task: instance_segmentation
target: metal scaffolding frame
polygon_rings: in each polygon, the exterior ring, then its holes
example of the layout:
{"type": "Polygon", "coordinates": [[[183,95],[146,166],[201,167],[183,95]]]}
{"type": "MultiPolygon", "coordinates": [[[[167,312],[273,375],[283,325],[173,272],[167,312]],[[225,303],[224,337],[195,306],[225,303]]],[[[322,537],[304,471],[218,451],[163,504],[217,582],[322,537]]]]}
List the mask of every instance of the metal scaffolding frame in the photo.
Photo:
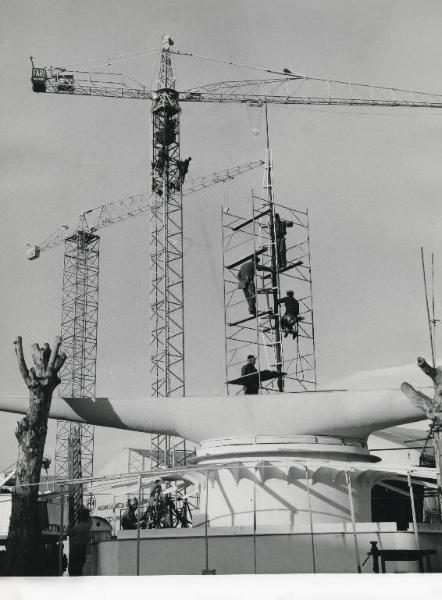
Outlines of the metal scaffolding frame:
{"type": "Polygon", "coordinates": [[[241,365],[245,363],[246,357],[250,352],[257,357],[257,368],[259,373],[270,369],[278,375],[269,380],[260,380],[260,392],[281,391],[301,391],[316,389],[316,370],[308,212],[293,209],[271,202],[252,193],[252,217],[247,218],[234,214],[228,209],[222,209],[223,264],[224,278],[226,380],[228,394],[241,394],[241,388],[229,382],[239,377],[241,365]],[[242,263],[255,260],[256,316],[247,314],[247,305],[243,291],[238,285],[237,272],[242,263]],[[281,326],[282,306],[278,301],[285,297],[288,290],[292,290],[300,305],[300,319],[296,325],[296,338],[285,337],[281,326]],[[275,232],[275,213],[284,221],[292,224],[286,235],[286,263],[280,263],[275,232]],[[254,258],[259,256],[259,266],[254,258]]]}
{"type": "MultiPolygon", "coordinates": [[[[99,246],[101,240],[96,234],[80,230],[65,240],[63,279],[62,314],[61,333],[63,350],[68,356],[61,372],[60,397],[78,398],[95,397],[98,307],[99,246]]],[[[93,476],[94,425],[78,424],[58,420],[57,425],[55,460],[55,477],[77,478],[93,476]]],[[[74,517],[82,503],[82,486],[77,485],[70,488],[70,517],[74,517]]]]}
{"type": "MultiPolygon", "coordinates": [[[[154,469],[152,454],[151,450],[143,448],[128,448],[128,472],[135,473],[143,472],[150,468],[154,469]]],[[[168,455],[162,454],[163,450],[162,448],[160,449],[161,455],[159,456],[160,464],[169,464],[171,469],[177,466],[181,466],[185,464],[185,457],[183,456],[184,448],[174,447],[170,448],[168,455]]],[[[188,450],[187,449],[187,456],[194,453],[188,450]]]]}

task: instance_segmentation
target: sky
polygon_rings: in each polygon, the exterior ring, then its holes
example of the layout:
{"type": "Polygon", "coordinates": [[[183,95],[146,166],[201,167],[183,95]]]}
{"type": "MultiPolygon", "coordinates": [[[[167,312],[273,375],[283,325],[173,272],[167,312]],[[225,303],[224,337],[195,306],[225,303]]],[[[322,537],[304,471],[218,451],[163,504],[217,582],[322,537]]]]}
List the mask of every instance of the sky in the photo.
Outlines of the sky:
{"type": "MultiPolygon", "coordinates": [[[[27,241],[37,243],[86,209],[147,190],[149,178],[150,102],[37,94],[31,91],[29,55],[37,65],[66,66],[129,53],[159,49],[162,35],[168,32],[175,41],[175,49],[250,65],[290,70],[311,76],[441,93],[442,5],[437,1],[263,0],[75,0],[2,0],[0,8],[0,114],[0,245],[0,335],[1,395],[26,395],[13,352],[13,339],[22,334],[26,351],[33,342],[52,341],[60,329],[63,247],[53,248],[31,263],[25,259],[27,241]]],[[[430,357],[419,248],[436,255],[436,313],[440,296],[440,217],[442,110],[270,106],[269,115],[276,202],[309,211],[315,328],[319,387],[353,384],[399,386],[404,368],[412,383],[424,383],[414,363],[418,354],[430,357]]],[[[233,206],[248,215],[251,189],[260,190],[263,173],[257,171],[184,199],[185,272],[186,394],[217,395],[224,393],[224,328],[220,206],[233,206]]],[[[148,255],[148,215],[143,215],[101,231],[100,309],[98,337],[97,396],[146,396],[149,390],[148,255]]],[[[265,143],[262,112],[239,105],[183,104],[181,127],[181,156],[193,156],[189,176],[196,177],[264,157],[265,143]]],[[[260,77],[256,72],[197,59],[175,57],[178,90],[226,79],[260,77]]],[[[145,446],[147,436],[96,429],[96,468],[124,446],[145,446]]],[[[117,64],[113,69],[155,88],[159,53],[117,64]]],[[[0,415],[0,470],[16,459],[15,416],[0,415]]],[[[50,427],[46,453],[53,457],[54,427],[50,427]]]]}

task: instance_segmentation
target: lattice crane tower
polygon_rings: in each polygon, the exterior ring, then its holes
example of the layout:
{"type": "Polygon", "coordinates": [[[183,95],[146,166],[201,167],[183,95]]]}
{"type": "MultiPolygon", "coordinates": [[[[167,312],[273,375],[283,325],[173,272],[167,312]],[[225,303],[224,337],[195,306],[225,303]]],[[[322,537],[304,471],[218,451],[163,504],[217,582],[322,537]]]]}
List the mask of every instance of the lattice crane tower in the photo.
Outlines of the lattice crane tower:
{"type": "MultiPolygon", "coordinates": [[[[60,396],[74,398],[95,397],[98,305],[99,245],[101,240],[98,236],[79,227],[77,231],[65,240],[63,278],[61,334],[63,347],[67,359],[61,373],[60,396]]],[[[77,424],[64,421],[57,421],[55,460],[55,474],[57,478],[76,479],[93,476],[94,434],[94,426],[87,424],[77,424]]],[[[83,486],[76,485],[69,488],[69,518],[72,523],[83,503],[83,486]]]]}
{"type": "MultiPolygon", "coordinates": [[[[184,335],[184,297],[182,185],[184,178],[183,169],[186,163],[180,159],[180,109],[169,47],[174,43],[168,35],[163,40],[158,88],[152,103],[152,190],[160,200],[151,211],[150,268],[151,376],[151,394],[156,397],[176,395],[185,396],[184,335]]],[[[152,436],[152,449],[153,467],[173,462],[185,463],[186,451],[184,441],[176,442],[167,436],[152,436]]]]}

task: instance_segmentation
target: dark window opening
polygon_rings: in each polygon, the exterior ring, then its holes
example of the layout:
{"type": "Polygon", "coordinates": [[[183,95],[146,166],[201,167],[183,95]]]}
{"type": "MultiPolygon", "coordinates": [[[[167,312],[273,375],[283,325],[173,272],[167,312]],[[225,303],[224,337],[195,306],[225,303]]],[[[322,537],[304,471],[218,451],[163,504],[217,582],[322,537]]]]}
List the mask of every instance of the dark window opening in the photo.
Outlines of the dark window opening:
{"type": "MultiPolygon", "coordinates": [[[[386,480],[385,483],[406,493],[407,495],[394,490],[389,489],[381,485],[375,485],[372,489],[371,496],[372,522],[397,522],[397,530],[407,530],[409,523],[413,521],[410,496],[409,495],[408,482],[392,480],[386,480]]],[[[424,488],[420,485],[413,485],[414,504],[416,513],[416,518],[417,522],[423,522],[423,510],[424,488]]]]}

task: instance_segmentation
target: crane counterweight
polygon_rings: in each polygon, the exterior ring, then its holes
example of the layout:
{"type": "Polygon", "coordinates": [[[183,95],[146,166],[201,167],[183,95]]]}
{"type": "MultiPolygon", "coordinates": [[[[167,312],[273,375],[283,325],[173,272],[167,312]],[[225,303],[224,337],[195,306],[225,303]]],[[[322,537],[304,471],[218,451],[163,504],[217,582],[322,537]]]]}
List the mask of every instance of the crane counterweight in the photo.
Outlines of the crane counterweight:
{"type": "Polygon", "coordinates": [[[27,259],[29,260],[33,260],[37,259],[40,255],[40,247],[36,245],[29,245],[27,249],[27,259]]]}

